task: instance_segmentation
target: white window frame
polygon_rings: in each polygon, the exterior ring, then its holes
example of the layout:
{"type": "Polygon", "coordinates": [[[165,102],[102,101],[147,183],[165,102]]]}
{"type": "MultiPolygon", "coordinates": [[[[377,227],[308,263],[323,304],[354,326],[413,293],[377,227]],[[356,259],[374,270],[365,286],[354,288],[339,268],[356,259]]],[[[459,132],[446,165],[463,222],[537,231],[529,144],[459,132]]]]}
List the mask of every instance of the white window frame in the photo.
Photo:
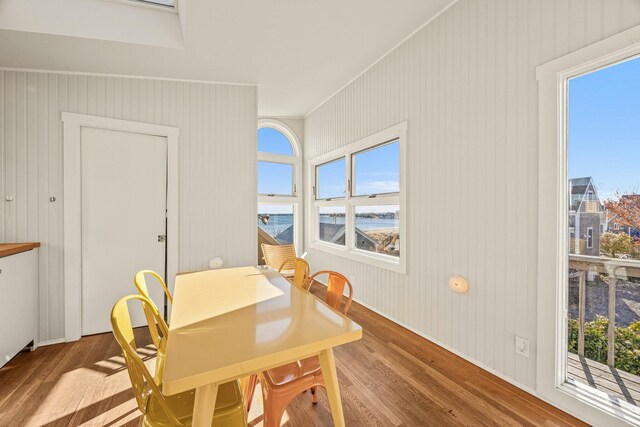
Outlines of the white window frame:
{"type": "Polygon", "coordinates": [[[303,225],[302,214],[303,216],[301,191],[302,187],[302,147],[296,135],[286,124],[274,119],[260,119],[258,122],[258,129],[265,128],[272,128],[277,130],[283,134],[289,141],[292,147],[293,155],[291,156],[262,152],[258,151],[258,147],[256,146],[257,155],[256,170],[257,177],[257,162],[262,161],[292,165],[293,169],[292,174],[292,195],[276,195],[272,196],[259,194],[257,196],[257,205],[293,205],[294,244],[298,253],[303,253],[303,225]]]}
{"type": "Polygon", "coordinates": [[[591,72],[640,55],[640,25],[627,30],[540,66],[536,69],[539,86],[539,149],[538,240],[537,357],[536,390],[542,398],[592,424],[613,426],[617,425],[640,424],[640,414],[636,409],[613,402],[605,393],[578,382],[567,382],[567,357],[568,257],[569,245],[568,238],[567,113],[568,79],[591,72]]]}
{"type": "Polygon", "coordinates": [[[586,247],[589,249],[593,248],[593,227],[589,227],[587,228],[586,237],[586,247]],[[590,242],[591,239],[591,244],[590,242]]]}
{"type": "Polygon", "coordinates": [[[310,160],[308,163],[307,178],[308,187],[307,191],[308,233],[308,240],[311,248],[406,275],[407,246],[406,242],[407,230],[406,191],[406,144],[407,122],[403,122],[310,160]],[[400,149],[400,189],[399,193],[381,194],[372,199],[366,196],[351,196],[352,159],[355,154],[395,140],[399,140],[400,149]],[[398,257],[357,249],[355,243],[355,206],[379,206],[383,205],[398,205],[400,210],[399,218],[400,226],[400,256],[398,257]],[[347,184],[345,197],[333,198],[328,200],[316,199],[315,195],[316,177],[316,166],[335,160],[344,156],[346,164],[346,170],[345,183],[347,184]],[[345,246],[319,241],[319,207],[340,206],[345,208],[345,246]]]}

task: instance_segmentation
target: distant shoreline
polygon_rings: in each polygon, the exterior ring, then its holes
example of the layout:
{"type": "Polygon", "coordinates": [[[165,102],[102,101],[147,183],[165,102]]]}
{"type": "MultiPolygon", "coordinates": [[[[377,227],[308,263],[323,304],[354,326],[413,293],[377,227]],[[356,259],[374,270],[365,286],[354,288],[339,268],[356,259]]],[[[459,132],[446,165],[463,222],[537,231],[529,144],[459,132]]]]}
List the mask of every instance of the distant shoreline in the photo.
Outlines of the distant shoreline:
{"type": "Polygon", "coordinates": [[[358,227],[356,227],[363,231],[369,233],[367,232],[378,233],[399,233],[399,227],[389,227],[377,228],[365,229],[358,227]]]}

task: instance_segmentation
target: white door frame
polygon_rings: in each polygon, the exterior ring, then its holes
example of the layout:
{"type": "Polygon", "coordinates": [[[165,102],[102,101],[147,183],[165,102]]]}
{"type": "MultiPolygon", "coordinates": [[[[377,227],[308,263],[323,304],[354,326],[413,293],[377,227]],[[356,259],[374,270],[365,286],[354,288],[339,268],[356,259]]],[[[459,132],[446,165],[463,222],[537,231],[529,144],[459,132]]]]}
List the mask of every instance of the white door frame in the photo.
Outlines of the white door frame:
{"type": "MultiPolygon", "coordinates": [[[[63,132],[63,153],[64,169],[63,173],[64,239],[64,291],[65,313],[65,341],[75,341],[81,337],[82,312],[81,307],[82,283],[82,272],[81,185],[81,128],[86,127],[166,137],[167,141],[167,253],[166,261],[167,269],[166,281],[171,290],[178,267],[178,146],[179,128],[66,112],[62,112],[63,132]]],[[[134,294],[133,277],[131,285],[134,294]]]]}

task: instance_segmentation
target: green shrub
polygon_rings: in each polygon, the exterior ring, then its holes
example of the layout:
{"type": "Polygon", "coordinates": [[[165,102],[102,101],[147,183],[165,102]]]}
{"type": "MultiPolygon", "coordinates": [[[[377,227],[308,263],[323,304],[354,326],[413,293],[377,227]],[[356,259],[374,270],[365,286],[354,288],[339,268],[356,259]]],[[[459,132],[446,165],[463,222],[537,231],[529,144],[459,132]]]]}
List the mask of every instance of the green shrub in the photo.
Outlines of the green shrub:
{"type": "MultiPolygon", "coordinates": [[[[615,368],[628,372],[635,375],[640,375],[640,321],[631,324],[625,328],[615,328],[615,368]]],[[[585,352],[584,356],[589,359],[602,363],[607,365],[607,357],[608,347],[607,342],[608,322],[608,318],[598,315],[594,320],[585,323],[585,352]]],[[[569,319],[569,351],[576,354],[578,349],[578,319],[569,319]]]]}

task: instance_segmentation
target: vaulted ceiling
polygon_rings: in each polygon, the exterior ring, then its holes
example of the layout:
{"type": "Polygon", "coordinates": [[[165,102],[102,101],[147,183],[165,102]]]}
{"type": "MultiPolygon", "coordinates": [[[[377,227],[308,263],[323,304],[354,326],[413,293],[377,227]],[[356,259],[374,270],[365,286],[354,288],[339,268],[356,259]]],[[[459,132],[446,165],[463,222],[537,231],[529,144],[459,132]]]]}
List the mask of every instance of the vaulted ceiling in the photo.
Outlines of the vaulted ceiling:
{"type": "Polygon", "coordinates": [[[22,68],[126,75],[236,83],[258,84],[260,116],[303,116],[450,4],[451,0],[193,0],[179,0],[179,13],[134,5],[127,0],[64,0],[68,3],[45,1],[58,7],[46,12],[48,22],[57,22],[70,14],[74,21],[53,31],[44,22],[41,29],[30,8],[45,0],[13,0],[9,2],[24,9],[24,24],[9,14],[17,12],[0,4],[0,33],[0,66],[22,68]],[[106,2],[111,9],[118,6],[113,16],[112,37],[104,32],[94,36],[91,31],[105,21],[105,13],[80,14],[77,8],[89,2],[106,2]],[[141,8],[155,14],[146,16],[144,23],[130,20],[141,13],[141,8]],[[66,29],[79,27],[76,33],[66,29]]]}

